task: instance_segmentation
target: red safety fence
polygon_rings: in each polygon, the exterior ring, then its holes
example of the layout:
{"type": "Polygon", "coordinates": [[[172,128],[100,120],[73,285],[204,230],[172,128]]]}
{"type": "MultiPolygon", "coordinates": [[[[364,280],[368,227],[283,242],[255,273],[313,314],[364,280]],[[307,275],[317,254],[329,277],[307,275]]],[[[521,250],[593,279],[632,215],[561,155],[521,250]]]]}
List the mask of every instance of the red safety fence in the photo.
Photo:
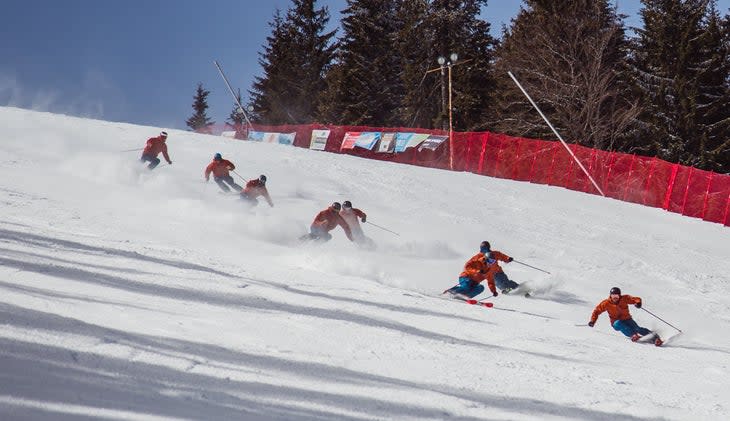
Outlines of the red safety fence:
{"type": "MultiPolygon", "coordinates": [[[[569,144],[571,150],[607,196],[616,199],[664,209],[676,213],[730,226],[730,176],[667,162],[657,158],[605,151],[569,144]]],[[[488,176],[557,186],[592,194],[600,194],[560,142],[522,138],[487,132],[454,132],[453,137],[453,170],[470,172],[488,176]]],[[[352,126],[310,125],[253,126],[256,131],[282,133],[296,133],[294,147],[310,148],[312,130],[330,130],[325,151],[353,155],[366,158],[449,170],[451,162],[448,140],[434,150],[410,148],[400,153],[376,153],[377,145],[372,151],[362,148],[340,149],[346,132],[422,133],[443,135],[448,134],[441,130],[352,126]]]]}

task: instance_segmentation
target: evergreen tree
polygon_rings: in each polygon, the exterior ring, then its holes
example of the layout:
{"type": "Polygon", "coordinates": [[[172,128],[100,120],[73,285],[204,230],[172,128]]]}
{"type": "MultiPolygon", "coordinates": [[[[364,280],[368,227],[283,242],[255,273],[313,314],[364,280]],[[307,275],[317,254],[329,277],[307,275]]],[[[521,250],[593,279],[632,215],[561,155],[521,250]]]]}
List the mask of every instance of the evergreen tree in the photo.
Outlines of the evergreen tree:
{"type": "Polygon", "coordinates": [[[209,107],[207,103],[207,98],[210,93],[210,91],[204,89],[201,82],[197,86],[196,92],[192,106],[194,112],[192,116],[186,120],[187,126],[192,130],[198,132],[209,132],[214,122],[210,120],[206,113],[206,111],[209,107]]]}
{"type": "Polygon", "coordinates": [[[639,110],[630,96],[627,58],[628,46],[621,18],[607,0],[526,0],[526,5],[513,20],[509,29],[505,29],[502,43],[497,52],[496,68],[499,79],[498,111],[495,126],[498,131],[520,136],[548,139],[555,139],[554,134],[507,74],[512,72],[562,136],[582,145],[604,149],[622,148],[631,139],[630,134],[639,110]]]}
{"type": "Polygon", "coordinates": [[[698,142],[691,142],[690,152],[696,148],[695,156],[684,158],[693,165],[700,168],[719,172],[730,173],[730,39],[727,27],[720,16],[714,2],[711,2],[703,32],[702,45],[700,52],[699,62],[705,64],[700,70],[698,77],[699,81],[699,122],[702,135],[698,142]]]}
{"type": "Polygon", "coordinates": [[[294,0],[284,19],[277,10],[271,23],[272,33],[267,38],[267,44],[260,56],[259,62],[263,70],[263,76],[256,78],[251,90],[251,104],[254,110],[253,115],[256,120],[268,124],[298,124],[314,122],[322,91],[325,86],[324,78],[330,66],[336,46],[331,41],[336,32],[323,33],[329,18],[329,13],[326,7],[315,9],[315,0],[294,0]]]}
{"type": "Polygon", "coordinates": [[[397,109],[400,125],[407,127],[414,127],[431,128],[440,112],[441,102],[434,98],[440,98],[440,85],[436,76],[425,72],[436,65],[431,34],[427,20],[429,9],[429,0],[402,0],[399,5],[396,16],[396,22],[398,26],[395,36],[395,48],[398,52],[402,65],[401,82],[403,86],[403,94],[399,105],[397,109]]]}
{"type": "Polygon", "coordinates": [[[248,125],[244,114],[245,110],[240,110],[239,104],[242,104],[242,96],[239,88],[236,94],[236,101],[234,101],[233,107],[225,123],[236,131],[236,138],[244,139],[246,137],[248,125]]]}
{"type": "Polygon", "coordinates": [[[665,160],[706,169],[728,171],[726,155],[730,146],[728,142],[729,107],[728,88],[728,43],[727,34],[715,9],[714,3],[709,0],[642,0],[643,6],[641,13],[644,25],[639,31],[636,51],[637,87],[641,95],[645,111],[640,117],[645,141],[642,147],[642,152],[656,155],[665,160]]]}
{"type": "MultiPolygon", "coordinates": [[[[482,8],[487,6],[487,0],[432,0],[430,6],[426,24],[431,34],[432,43],[427,62],[430,67],[438,66],[437,57],[444,57],[447,61],[452,53],[457,53],[458,59],[452,69],[452,105],[454,130],[473,131],[487,129],[493,112],[493,96],[495,85],[493,64],[496,41],[489,33],[490,24],[478,18],[482,8]]],[[[434,127],[448,127],[448,110],[434,116],[434,127]]],[[[439,93],[443,104],[448,94],[447,81],[448,71],[437,81],[442,87],[439,93]]],[[[432,84],[435,78],[431,78],[432,84]]]]}
{"type": "Polygon", "coordinates": [[[320,108],[320,115],[324,121],[339,124],[382,126],[396,125],[398,121],[396,110],[402,95],[400,76],[401,61],[394,46],[394,38],[396,30],[395,13],[398,2],[394,0],[348,0],[347,6],[343,11],[342,25],[344,31],[334,68],[327,78],[328,85],[326,94],[320,108]]]}
{"type": "Polygon", "coordinates": [[[238,104],[242,104],[242,98],[241,93],[239,88],[236,94],[236,101],[234,101],[233,107],[226,121],[226,123],[232,127],[237,128],[245,125],[245,118],[243,112],[245,110],[240,110],[238,104]]]}

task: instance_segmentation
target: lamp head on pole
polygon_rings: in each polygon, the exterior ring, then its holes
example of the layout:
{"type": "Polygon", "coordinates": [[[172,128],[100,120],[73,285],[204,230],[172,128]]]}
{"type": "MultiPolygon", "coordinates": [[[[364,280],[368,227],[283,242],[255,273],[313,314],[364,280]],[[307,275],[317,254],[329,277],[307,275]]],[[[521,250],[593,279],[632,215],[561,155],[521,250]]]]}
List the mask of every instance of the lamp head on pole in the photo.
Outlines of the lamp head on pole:
{"type": "Polygon", "coordinates": [[[457,53],[451,53],[449,58],[452,63],[456,62],[458,60],[458,56],[457,53]]]}
{"type": "Polygon", "coordinates": [[[446,60],[444,57],[440,56],[437,59],[437,63],[438,61],[439,65],[443,66],[445,64],[446,60]]]}

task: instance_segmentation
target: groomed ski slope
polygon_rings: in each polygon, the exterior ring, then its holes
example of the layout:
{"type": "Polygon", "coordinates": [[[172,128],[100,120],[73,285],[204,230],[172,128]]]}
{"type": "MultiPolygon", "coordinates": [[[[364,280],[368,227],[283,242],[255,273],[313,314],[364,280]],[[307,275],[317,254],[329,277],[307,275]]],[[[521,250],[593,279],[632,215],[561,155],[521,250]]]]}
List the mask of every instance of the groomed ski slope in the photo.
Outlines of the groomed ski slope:
{"type": "MultiPolygon", "coordinates": [[[[11,108],[0,109],[0,420],[725,420],[730,419],[730,232],[729,228],[651,208],[558,188],[369,160],[278,145],[236,141],[172,130],[167,141],[173,163],[147,173],[138,163],[139,149],[162,129],[83,119],[11,108]],[[535,297],[498,296],[492,309],[442,299],[437,294],[454,283],[465,262],[484,240],[516,259],[552,272],[550,276],[513,262],[503,266],[512,280],[533,282],[535,297]],[[612,330],[604,313],[593,329],[586,327],[591,311],[613,285],[643,298],[645,308],[685,331],[662,348],[634,343],[612,330]],[[295,239],[306,232],[314,215],[334,200],[349,200],[367,213],[369,221],[399,233],[400,237],[365,223],[364,230],[379,245],[376,251],[359,250],[337,228],[331,243],[301,246],[295,239]],[[219,194],[215,183],[203,183],[203,171],[216,151],[237,164],[236,172],[248,179],[266,173],[275,208],[263,204],[248,212],[235,197],[219,194]]],[[[674,330],[640,309],[631,309],[636,321],[669,337],[674,330]]]]}

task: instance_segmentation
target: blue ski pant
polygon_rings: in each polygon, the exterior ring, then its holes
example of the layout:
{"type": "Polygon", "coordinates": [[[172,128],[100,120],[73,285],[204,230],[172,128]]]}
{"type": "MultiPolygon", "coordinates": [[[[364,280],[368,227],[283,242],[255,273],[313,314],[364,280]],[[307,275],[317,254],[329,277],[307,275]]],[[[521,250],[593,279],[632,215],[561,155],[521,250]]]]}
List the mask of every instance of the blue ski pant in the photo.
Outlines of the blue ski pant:
{"type": "Polygon", "coordinates": [[[472,298],[478,295],[484,291],[484,286],[480,283],[476,283],[472,281],[467,277],[459,277],[459,285],[451,288],[450,290],[451,292],[461,294],[472,298]]]}
{"type": "Polygon", "coordinates": [[[638,333],[643,336],[644,335],[651,333],[651,330],[639,326],[632,318],[625,320],[616,320],[612,325],[615,330],[619,331],[628,337],[631,337],[633,334],[638,333]]]}
{"type": "Polygon", "coordinates": [[[258,205],[258,201],[255,197],[251,197],[247,194],[241,191],[240,195],[240,199],[252,207],[254,207],[258,205]]]}
{"type": "Polygon", "coordinates": [[[332,235],[330,234],[326,231],[318,227],[310,227],[310,235],[309,233],[310,238],[318,241],[322,241],[324,242],[328,241],[332,239],[332,235]]]}
{"type": "Polygon", "coordinates": [[[141,162],[149,162],[148,169],[152,170],[153,169],[161,162],[159,158],[149,155],[145,155],[143,154],[140,159],[141,162]]]}
{"type": "Polygon", "coordinates": [[[229,185],[237,191],[241,191],[242,187],[236,184],[232,177],[229,175],[222,177],[214,177],[214,180],[218,185],[225,193],[230,191],[229,185]]]}
{"type": "Polygon", "coordinates": [[[495,285],[497,289],[502,290],[508,288],[515,289],[520,285],[509,279],[504,272],[497,272],[494,276],[495,285]]]}

